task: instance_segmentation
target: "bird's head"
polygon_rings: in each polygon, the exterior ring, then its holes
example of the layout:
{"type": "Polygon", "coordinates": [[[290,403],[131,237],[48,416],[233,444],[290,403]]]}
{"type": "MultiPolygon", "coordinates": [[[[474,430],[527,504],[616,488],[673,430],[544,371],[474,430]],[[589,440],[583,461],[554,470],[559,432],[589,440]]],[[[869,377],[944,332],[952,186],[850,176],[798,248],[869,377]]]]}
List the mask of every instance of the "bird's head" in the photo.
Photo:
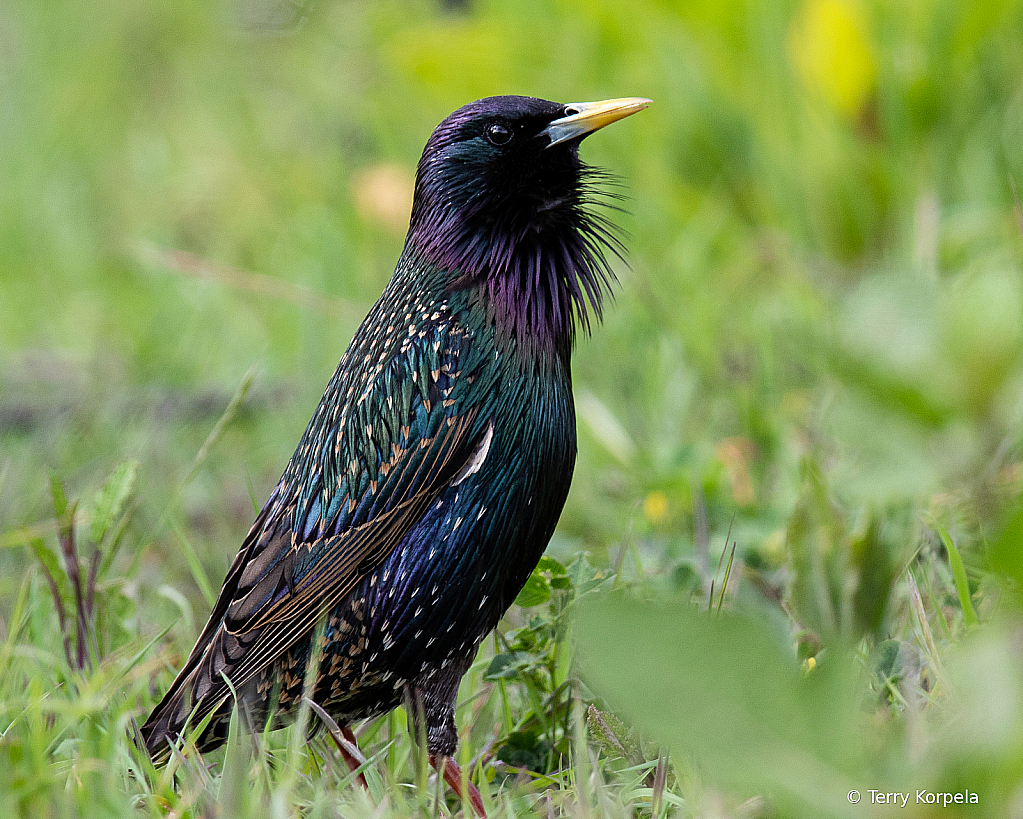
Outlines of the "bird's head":
{"type": "Polygon", "coordinates": [[[435,129],[426,146],[418,168],[408,244],[410,250],[448,275],[450,290],[472,289],[500,329],[521,344],[570,345],[576,322],[588,328],[590,309],[599,319],[602,299],[613,278],[604,255],[608,250],[617,255],[620,245],[608,220],[592,207],[616,198],[597,185],[609,176],[580,162],[578,145],[587,134],[646,107],[649,100],[634,98],[591,103],[562,104],[529,97],[502,96],[482,99],[456,110],[435,129]]]}

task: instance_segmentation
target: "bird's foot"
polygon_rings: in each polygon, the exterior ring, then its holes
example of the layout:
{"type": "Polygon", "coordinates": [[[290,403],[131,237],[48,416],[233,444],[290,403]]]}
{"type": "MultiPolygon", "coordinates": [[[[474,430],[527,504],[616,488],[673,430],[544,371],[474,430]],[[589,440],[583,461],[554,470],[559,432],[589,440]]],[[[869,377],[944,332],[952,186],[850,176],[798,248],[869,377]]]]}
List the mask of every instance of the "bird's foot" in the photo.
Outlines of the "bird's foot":
{"type": "MultiPolygon", "coordinates": [[[[464,801],[466,796],[462,786],[462,772],[452,756],[440,756],[431,754],[429,758],[430,764],[443,778],[459,798],[464,801]]],[[[486,813],[480,793],[474,784],[467,777],[466,782],[468,793],[468,799],[479,819],[486,819],[486,813]]]]}
{"type": "MultiPolygon", "coordinates": [[[[329,734],[341,753],[344,760],[353,774],[367,761],[358,747],[356,736],[347,724],[339,727],[341,734],[340,738],[333,730],[329,730],[329,734]]],[[[356,778],[363,788],[368,789],[368,785],[363,773],[359,772],[356,778]]]]}

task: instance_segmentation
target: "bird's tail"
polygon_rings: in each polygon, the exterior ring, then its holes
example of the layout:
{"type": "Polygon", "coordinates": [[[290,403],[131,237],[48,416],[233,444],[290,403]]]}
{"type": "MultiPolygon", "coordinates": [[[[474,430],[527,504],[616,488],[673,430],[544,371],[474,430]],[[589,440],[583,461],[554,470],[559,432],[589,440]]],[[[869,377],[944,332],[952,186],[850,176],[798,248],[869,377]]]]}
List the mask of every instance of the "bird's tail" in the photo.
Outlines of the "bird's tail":
{"type": "MultiPolygon", "coordinates": [[[[233,677],[233,661],[229,660],[224,641],[231,635],[225,630],[224,619],[238,587],[239,580],[272,511],[279,491],[279,486],[257,518],[229,570],[209,618],[188,658],[160,703],[156,706],[140,730],[147,750],[155,762],[169,758],[170,747],[212,715],[202,732],[194,739],[199,751],[212,750],[225,742],[235,692],[244,703],[249,698],[244,691],[235,691],[227,676],[233,677]]],[[[290,531],[290,518],[282,518],[283,531],[290,531]]]]}
{"type": "Polygon", "coordinates": [[[214,750],[225,742],[234,699],[228,694],[215,703],[192,703],[192,676],[200,669],[195,669],[184,678],[180,675],[162,700],[154,709],[141,729],[141,735],[148,753],[155,763],[161,764],[169,758],[171,745],[177,745],[205,720],[207,715],[212,714],[202,731],[192,739],[200,752],[214,750]]]}

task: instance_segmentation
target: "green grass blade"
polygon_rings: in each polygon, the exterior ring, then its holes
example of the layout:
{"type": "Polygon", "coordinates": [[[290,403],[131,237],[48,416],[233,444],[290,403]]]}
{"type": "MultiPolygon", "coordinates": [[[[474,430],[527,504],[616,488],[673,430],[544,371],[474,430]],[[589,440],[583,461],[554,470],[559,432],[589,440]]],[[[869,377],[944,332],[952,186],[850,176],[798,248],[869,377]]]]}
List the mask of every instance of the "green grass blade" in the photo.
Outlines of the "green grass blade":
{"type": "Polygon", "coordinates": [[[207,604],[212,608],[216,600],[216,592],[197,554],[193,548],[187,536],[178,523],[174,521],[170,526],[181,544],[192,575],[207,604]]]}
{"type": "Polygon", "coordinates": [[[935,527],[947,551],[957,593],[963,613],[964,619],[967,626],[973,626],[979,624],[979,618],[973,605],[966,573],[965,567],[960,554],[953,540],[947,531],[940,524],[935,527]]]}

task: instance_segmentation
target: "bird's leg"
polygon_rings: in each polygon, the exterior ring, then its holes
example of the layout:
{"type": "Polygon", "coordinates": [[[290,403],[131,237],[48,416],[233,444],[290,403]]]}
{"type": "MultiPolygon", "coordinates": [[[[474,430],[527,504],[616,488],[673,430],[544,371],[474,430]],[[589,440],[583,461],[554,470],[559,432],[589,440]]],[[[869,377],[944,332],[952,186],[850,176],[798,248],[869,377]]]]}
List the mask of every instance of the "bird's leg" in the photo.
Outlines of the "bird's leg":
{"type": "MultiPolygon", "coordinates": [[[[432,754],[428,757],[430,764],[453,790],[460,800],[465,801],[465,793],[462,787],[462,774],[460,768],[452,756],[440,756],[432,754]]],[[[482,819],[486,819],[486,814],[480,793],[476,787],[470,780],[466,779],[469,801],[476,814],[482,819]]]]}
{"type": "MultiPolygon", "coordinates": [[[[359,751],[357,739],[349,726],[345,724],[339,727],[342,736],[340,738],[333,730],[329,730],[329,734],[341,753],[344,760],[352,773],[356,772],[366,761],[359,751]]],[[[369,789],[364,774],[360,772],[356,778],[363,788],[369,789]]]]}
{"type": "MultiPolygon", "coordinates": [[[[429,752],[428,757],[430,764],[463,803],[467,796],[475,814],[482,819],[486,819],[486,813],[479,791],[472,782],[466,779],[466,789],[462,784],[462,771],[450,753],[457,745],[457,735],[455,727],[453,702],[458,682],[465,669],[454,665],[448,667],[447,694],[426,699],[422,686],[405,684],[405,702],[410,718],[410,730],[425,751],[428,745],[448,752],[429,752]],[[436,729],[437,733],[431,736],[436,729]]],[[[428,680],[433,683],[435,691],[439,690],[436,677],[428,680]]]]}

